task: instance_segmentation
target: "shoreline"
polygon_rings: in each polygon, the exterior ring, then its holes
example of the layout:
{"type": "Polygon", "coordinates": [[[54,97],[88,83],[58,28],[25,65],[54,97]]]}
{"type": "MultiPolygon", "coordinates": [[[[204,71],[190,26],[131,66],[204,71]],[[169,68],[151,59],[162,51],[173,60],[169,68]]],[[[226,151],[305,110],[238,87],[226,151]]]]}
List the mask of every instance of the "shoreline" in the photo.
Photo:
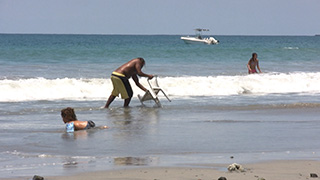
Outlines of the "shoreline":
{"type": "MultiPolygon", "coordinates": [[[[197,164],[189,166],[159,167],[131,167],[120,169],[100,171],[82,173],[73,175],[54,176],[44,177],[45,180],[82,180],[93,179],[97,180],[108,179],[127,179],[156,180],[165,179],[184,180],[188,179],[193,180],[203,180],[210,179],[217,180],[221,177],[225,177],[228,180],[281,180],[288,179],[293,180],[310,179],[320,179],[316,177],[311,177],[311,174],[315,174],[320,175],[320,161],[312,160],[277,160],[273,161],[269,161],[254,163],[241,164],[245,170],[244,172],[236,171],[231,172],[226,169],[230,165],[222,164],[197,164]]],[[[32,179],[32,177],[18,177],[14,178],[5,178],[0,180],[13,180],[32,179]]]]}

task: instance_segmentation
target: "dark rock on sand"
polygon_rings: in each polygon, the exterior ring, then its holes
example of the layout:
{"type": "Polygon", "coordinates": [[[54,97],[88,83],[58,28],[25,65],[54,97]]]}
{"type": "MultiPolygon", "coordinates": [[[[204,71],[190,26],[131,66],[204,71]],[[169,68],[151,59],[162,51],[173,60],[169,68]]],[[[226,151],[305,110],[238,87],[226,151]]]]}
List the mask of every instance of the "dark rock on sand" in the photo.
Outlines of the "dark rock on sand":
{"type": "Polygon", "coordinates": [[[315,178],[319,177],[318,176],[318,175],[314,173],[310,173],[310,177],[315,178]]]}
{"type": "Polygon", "coordinates": [[[227,178],[223,177],[221,177],[217,180],[227,180],[227,178]]]}
{"type": "Polygon", "coordinates": [[[44,180],[44,177],[43,177],[36,175],[35,175],[32,180],[44,180]]]}

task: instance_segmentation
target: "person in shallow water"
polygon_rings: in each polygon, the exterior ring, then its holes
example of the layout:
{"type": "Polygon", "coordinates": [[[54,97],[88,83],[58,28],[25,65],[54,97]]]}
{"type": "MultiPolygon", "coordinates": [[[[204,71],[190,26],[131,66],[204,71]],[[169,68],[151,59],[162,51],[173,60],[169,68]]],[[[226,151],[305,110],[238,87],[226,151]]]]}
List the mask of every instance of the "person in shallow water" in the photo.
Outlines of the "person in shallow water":
{"type": "Polygon", "coordinates": [[[78,130],[82,130],[89,129],[95,127],[95,123],[92,121],[81,121],[77,120],[77,118],[73,108],[69,107],[66,108],[61,110],[61,114],[63,122],[66,124],[66,128],[67,132],[72,132],[78,130]]]}
{"type": "Polygon", "coordinates": [[[247,66],[249,75],[250,74],[257,73],[256,66],[257,68],[261,74],[261,71],[259,65],[259,60],[257,58],[258,54],[257,56],[257,53],[253,53],[252,56],[253,57],[249,60],[247,66]]]}
{"type": "Polygon", "coordinates": [[[129,80],[132,77],[133,80],[138,87],[144,91],[148,91],[147,90],[144,86],[139,83],[139,80],[137,76],[138,75],[142,77],[148,77],[146,78],[151,79],[155,76],[147,74],[146,74],[141,71],[141,70],[145,64],[145,60],[142,58],[135,58],[124,64],[114,71],[111,76],[111,80],[113,85],[113,90],[106,103],[105,108],[108,108],[109,106],[118,95],[121,94],[121,98],[124,99],[124,107],[128,107],[130,102],[133,95],[133,93],[129,80]]]}

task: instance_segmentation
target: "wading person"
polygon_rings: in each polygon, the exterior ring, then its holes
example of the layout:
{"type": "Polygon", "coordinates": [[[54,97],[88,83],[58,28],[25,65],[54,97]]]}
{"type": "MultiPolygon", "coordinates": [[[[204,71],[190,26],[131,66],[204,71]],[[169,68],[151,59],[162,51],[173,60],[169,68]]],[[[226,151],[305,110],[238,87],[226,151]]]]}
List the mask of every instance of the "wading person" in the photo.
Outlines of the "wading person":
{"type": "Polygon", "coordinates": [[[151,79],[155,76],[147,74],[146,74],[141,71],[141,70],[145,64],[145,60],[142,58],[135,58],[124,64],[114,71],[111,76],[111,80],[113,85],[113,90],[106,103],[105,108],[108,108],[109,106],[118,95],[121,94],[121,98],[124,99],[124,107],[128,107],[130,102],[133,95],[133,93],[129,80],[132,77],[133,80],[138,87],[144,91],[148,91],[147,90],[144,86],[140,84],[137,75],[141,77],[148,77],[146,78],[151,79]]]}
{"type": "Polygon", "coordinates": [[[261,71],[259,65],[259,60],[257,58],[258,54],[257,56],[257,53],[253,53],[252,56],[253,57],[249,60],[247,65],[248,71],[249,74],[258,73],[256,69],[256,66],[257,68],[261,74],[261,71]]]}

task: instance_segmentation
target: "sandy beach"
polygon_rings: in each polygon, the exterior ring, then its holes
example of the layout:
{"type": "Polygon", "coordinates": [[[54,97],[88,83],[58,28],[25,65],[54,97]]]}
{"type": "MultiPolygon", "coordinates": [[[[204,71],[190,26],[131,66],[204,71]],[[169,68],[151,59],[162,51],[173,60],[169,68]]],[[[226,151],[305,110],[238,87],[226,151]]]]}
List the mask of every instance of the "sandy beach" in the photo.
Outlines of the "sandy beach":
{"type": "MultiPolygon", "coordinates": [[[[320,179],[317,177],[311,177],[310,173],[320,175],[320,161],[302,160],[286,160],[284,161],[277,161],[265,162],[250,164],[242,164],[242,165],[246,172],[235,172],[237,171],[229,172],[227,169],[228,165],[218,164],[213,164],[185,167],[147,167],[129,168],[118,170],[111,170],[95,172],[83,173],[69,176],[43,177],[47,180],[87,180],[91,179],[100,180],[125,179],[133,180],[137,179],[146,180],[158,180],[162,179],[171,180],[217,180],[221,177],[224,177],[228,180],[292,180],[315,179],[320,179]]],[[[15,178],[18,179],[32,179],[32,177],[25,177],[23,178],[15,178]]]]}

